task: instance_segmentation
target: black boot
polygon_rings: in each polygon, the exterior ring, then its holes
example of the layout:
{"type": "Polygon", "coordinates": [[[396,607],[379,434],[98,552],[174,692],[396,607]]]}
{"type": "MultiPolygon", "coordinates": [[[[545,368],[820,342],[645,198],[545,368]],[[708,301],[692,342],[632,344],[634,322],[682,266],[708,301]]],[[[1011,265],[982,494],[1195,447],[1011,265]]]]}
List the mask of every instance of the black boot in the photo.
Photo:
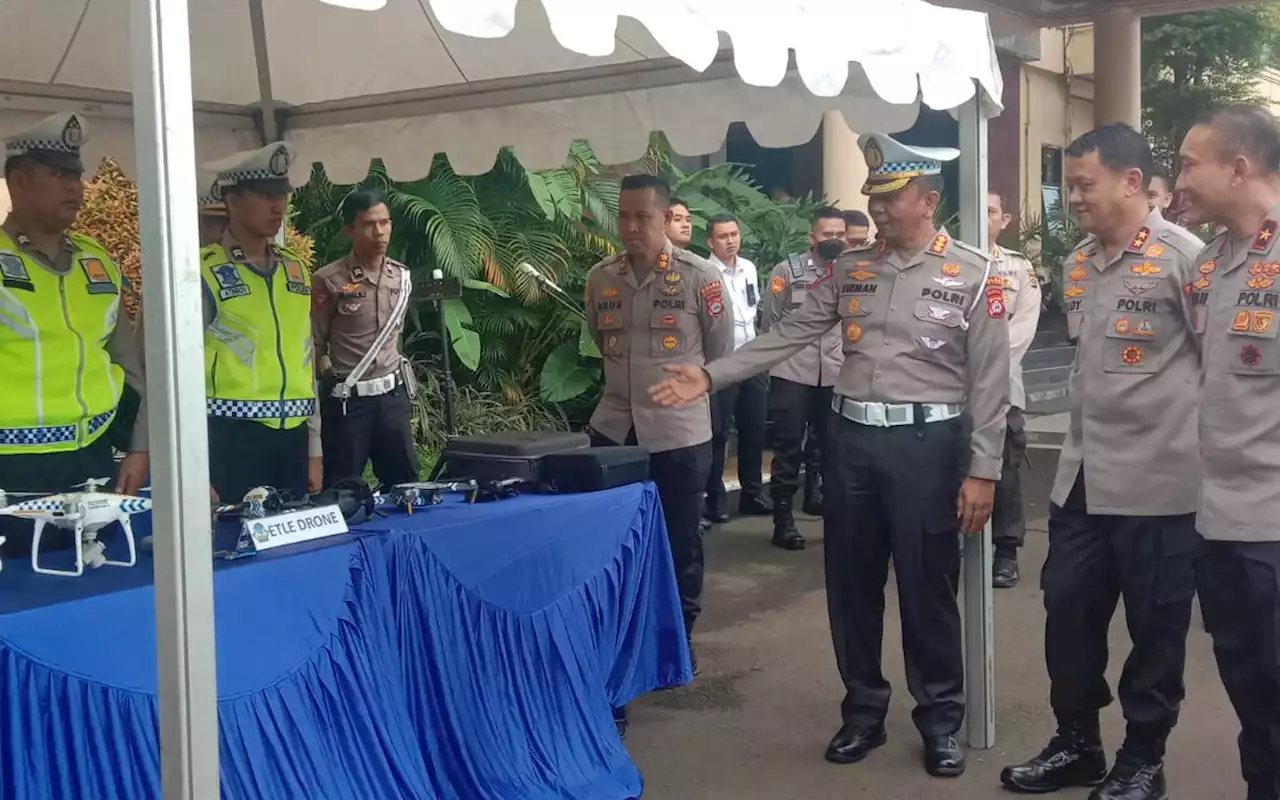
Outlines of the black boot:
{"type": "Polygon", "coordinates": [[[994,588],[1012,588],[1016,586],[1020,579],[1019,569],[1015,551],[1012,555],[999,553],[995,554],[993,565],[993,577],[992,584],[994,588]]]}
{"type": "Polygon", "coordinates": [[[1060,726],[1059,731],[1039,755],[1025,763],[1004,768],[1000,776],[1001,783],[1012,791],[1024,793],[1046,793],[1069,787],[1082,786],[1098,786],[1107,776],[1107,760],[1095,725],[1060,726]]]}
{"type": "Polygon", "coordinates": [[[1090,793],[1089,800],[1167,800],[1168,796],[1162,762],[1139,757],[1122,750],[1118,755],[1114,767],[1102,783],[1090,793]]]}
{"type": "Polygon", "coordinates": [[[815,471],[811,473],[806,468],[804,494],[802,509],[804,514],[821,517],[823,513],[823,494],[821,473],[815,471]]]}
{"type": "Polygon", "coordinates": [[[806,541],[797,529],[793,518],[791,501],[775,497],[773,512],[773,528],[772,545],[785,550],[796,551],[805,549],[806,541]]]}

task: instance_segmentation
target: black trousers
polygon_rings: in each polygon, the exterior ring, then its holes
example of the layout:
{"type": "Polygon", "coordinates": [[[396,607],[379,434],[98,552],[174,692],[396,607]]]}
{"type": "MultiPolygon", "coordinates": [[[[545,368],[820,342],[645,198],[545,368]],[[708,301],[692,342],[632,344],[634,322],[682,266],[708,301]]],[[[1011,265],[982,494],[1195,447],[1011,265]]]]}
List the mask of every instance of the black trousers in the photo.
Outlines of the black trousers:
{"type": "Polygon", "coordinates": [[[412,409],[411,402],[403,386],[397,386],[393,392],[373,397],[352,397],[346,403],[345,414],[342,401],[329,397],[321,400],[324,484],[327,488],[345,478],[361,478],[367,462],[372,459],[374,473],[383,488],[419,479],[419,462],[411,424],[412,409]]]}
{"type": "MultiPolygon", "coordinates": [[[[111,482],[102,491],[112,491],[117,472],[109,436],[104,434],[83,449],[60,453],[0,455],[0,488],[12,493],[56,493],[69,490],[89,479],[108,478],[111,482]]],[[[0,558],[29,556],[34,532],[32,521],[0,516],[0,535],[6,538],[5,544],[0,546],[0,558]]],[[[74,538],[72,532],[50,527],[42,538],[42,550],[69,549],[74,538]]],[[[17,502],[30,497],[11,497],[9,502],[17,502]]]]}
{"type": "Polygon", "coordinates": [[[969,462],[968,427],[960,420],[885,428],[860,425],[834,414],[830,417],[824,471],[824,552],[829,618],[837,664],[847,691],[841,709],[844,723],[867,726],[881,724],[888,709],[891,689],[881,670],[885,586],[891,557],[898,589],[908,688],[917,705],[912,718],[923,735],[943,735],[957,732],[966,714],[960,616],[957,600],[960,561],[956,499],[969,462]]]}
{"type": "Polygon", "coordinates": [[[768,374],[754,376],[736,385],[718,391],[711,397],[712,437],[712,456],[709,478],[705,481],[708,507],[722,508],[726,492],[723,479],[728,433],[736,428],[738,435],[738,474],[743,496],[759,495],[763,493],[762,465],[768,407],[768,374]]]}
{"type": "Polygon", "coordinates": [[[1211,635],[1221,678],[1242,726],[1238,741],[1243,777],[1255,792],[1267,790],[1280,795],[1280,542],[1251,543],[1208,541],[1197,567],[1197,582],[1206,625],[1211,635]]]}
{"type": "Polygon", "coordinates": [[[832,387],[811,386],[776,377],[772,377],[768,398],[770,415],[773,422],[771,433],[773,449],[770,484],[770,492],[774,502],[789,506],[800,483],[799,476],[802,462],[808,475],[816,475],[821,471],[822,447],[827,418],[831,415],[832,387]]]}
{"type": "MultiPolygon", "coordinates": [[[[702,487],[706,484],[711,461],[711,443],[706,443],[650,454],[650,477],[655,483],[662,506],[679,590],[686,633],[690,635],[700,613],[704,574],[704,555],[701,526],[702,487]]],[[[620,444],[589,428],[592,446],[612,446],[620,444]]],[[[636,445],[633,431],[622,444],[636,445]]]]}
{"type": "Polygon", "coordinates": [[[253,420],[209,417],[209,439],[210,481],[223,503],[237,503],[251,488],[268,485],[297,498],[306,497],[308,485],[309,430],[305,424],[286,430],[274,429],[253,420]]]}
{"type": "Polygon", "coordinates": [[[1183,679],[1187,636],[1195,587],[1195,564],[1202,540],[1194,527],[1194,515],[1139,517],[1088,514],[1083,467],[1064,506],[1051,505],[1049,521],[1049,553],[1040,578],[1046,611],[1045,650],[1051,685],[1051,704],[1060,722],[1096,725],[1098,711],[1113,700],[1104,674],[1108,663],[1108,631],[1119,600],[1123,595],[1126,621],[1132,645],[1118,684],[1118,695],[1127,723],[1125,749],[1145,759],[1162,760],[1166,738],[1176,723],[1185,688],[1183,679]]]}
{"type": "Polygon", "coordinates": [[[995,488],[992,518],[993,543],[996,557],[1016,558],[1018,549],[1024,544],[1026,532],[1021,483],[1021,467],[1025,459],[1027,444],[1024,415],[1021,409],[1012,406],[1008,412],[1001,478],[995,488]]]}

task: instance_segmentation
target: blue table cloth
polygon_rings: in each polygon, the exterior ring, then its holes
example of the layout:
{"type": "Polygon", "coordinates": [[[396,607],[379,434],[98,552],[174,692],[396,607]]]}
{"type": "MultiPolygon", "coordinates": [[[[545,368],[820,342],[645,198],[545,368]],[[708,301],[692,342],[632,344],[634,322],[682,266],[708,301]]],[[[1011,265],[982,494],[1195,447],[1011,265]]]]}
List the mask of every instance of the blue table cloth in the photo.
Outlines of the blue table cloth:
{"type": "MultiPolygon", "coordinates": [[[[219,741],[223,795],[227,800],[393,800],[397,798],[629,798],[641,795],[642,779],[615,732],[610,709],[657,687],[682,684],[692,678],[664,523],[652,483],[579,496],[527,496],[470,507],[457,498],[408,516],[396,512],[360,527],[358,533],[219,564],[215,573],[219,741]]],[[[77,798],[142,800],[160,797],[154,596],[149,555],[133,569],[102,567],[79,579],[34,575],[26,562],[10,561],[0,573],[0,797],[10,800],[77,798]]]]}

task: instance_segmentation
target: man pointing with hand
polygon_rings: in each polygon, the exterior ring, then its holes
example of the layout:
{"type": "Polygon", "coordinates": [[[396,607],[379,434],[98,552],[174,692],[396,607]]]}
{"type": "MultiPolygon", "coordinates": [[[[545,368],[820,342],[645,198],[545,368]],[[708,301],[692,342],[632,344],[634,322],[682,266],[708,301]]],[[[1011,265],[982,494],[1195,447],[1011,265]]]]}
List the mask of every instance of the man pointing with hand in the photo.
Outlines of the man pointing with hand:
{"type": "Polygon", "coordinates": [[[835,386],[824,467],[825,496],[824,535],[829,617],[838,666],[847,691],[842,707],[842,726],[827,748],[827,760],[853,764],[884,743],[890,688],[881,671],[884,589],[891,556],[898,582],[909,690],[918,704],[913,716],[923,739],[926,771],[946,778],[963,773],[966,759],[955,738],[965,713],[960,617],[956,601],[959,567],[956,534],[980,532],[991,512],[995,480],[999,479],[1010,387],[1006,309],[1001,278],[992,275],[986,255],[936,230],[932,220],[941,196],[941,161],[957,158],[955,149],[909,148],[883,135],[860,139],[870,172],[863,190],[883,242],[841,254],[829,278],[812,286],[802,305],[731,356],[703,367],[683,364],[664,368],[674,374],[650,389],[655,402],[677,406],[761,372],[791,356],[839,324],[845,360],[835,386]]]}

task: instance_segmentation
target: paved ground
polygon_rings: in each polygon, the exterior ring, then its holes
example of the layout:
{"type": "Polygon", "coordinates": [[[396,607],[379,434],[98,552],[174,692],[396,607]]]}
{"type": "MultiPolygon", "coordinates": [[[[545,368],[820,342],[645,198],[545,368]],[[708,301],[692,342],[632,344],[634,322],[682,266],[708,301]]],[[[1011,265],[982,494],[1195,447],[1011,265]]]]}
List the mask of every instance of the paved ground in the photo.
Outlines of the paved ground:
{"type": "MultiPolygon", "coordinates": [[[[921,769],[919,741],[910,721],[911,700],[905,689],[895,600],[890,595],[885,647],[886,671],[896,690],[888,721],[890,742],[860,765],[836,766],[822,760],[823,747],[839,725],[838,705],[842,692],[829,643],[822,574],[821,529],[816,520],[801,523],[811,548],[799,554],[784,553],[769,546],[767,520],[738,519],[708,536],[707,611],[695,636],[703,672],[693,684],[678,690],[653,694],[633,705],[629,745],[646,778],[646,800],[814,800],[864,798],[880,800],[969,800],[1008,797],[998,786],[1000,767],[1038,752],[1053,730],[1042,656],[1043,609],[1036,579],[1046,552],[1045,517],[1056,451],[1032,451],[1034,468],[1024,473],[1031,533],[1023,555],[1023,585],[996,594],[997,748],[970,752],[968,774],[956,780],[931,779],[921,769]]],[[[1198,622],[1198,611],[1189,640],[1188,698],[1170,744],[1168,770],[1173,800],[1243,797],[1235,747],[1236,723],[1217,676],[1208,637],[1198,622]]],[[[1115,705],[1103,713],[1107,748],[1118,747],[1123,718],[1115,705]]],[[[1112,685],[1128,647],[1119,612],[1113,634],[1112,685]]],[[[1084,800],[1085,791],[1057,795],[1084,800]]]]}

